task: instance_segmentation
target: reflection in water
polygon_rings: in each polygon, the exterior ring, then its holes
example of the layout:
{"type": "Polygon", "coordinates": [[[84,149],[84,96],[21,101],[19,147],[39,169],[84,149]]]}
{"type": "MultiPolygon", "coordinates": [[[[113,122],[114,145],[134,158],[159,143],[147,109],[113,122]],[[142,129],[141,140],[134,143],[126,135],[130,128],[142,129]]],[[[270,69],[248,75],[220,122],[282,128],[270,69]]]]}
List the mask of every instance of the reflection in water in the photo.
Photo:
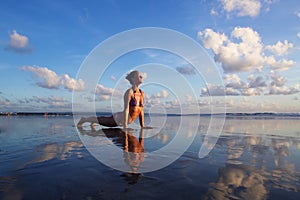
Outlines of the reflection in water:
{"type": "Polygon", "coordinates": [[[274,136],[248,133],[244,134],[238,133],[240,134],[223,136],[218,142],[219,148],[227,149],[226,167],[220,167],[218,172],[219,176],[218,181],[210,184],[210,188],[205,198],[206,199],[267,199],[271,189],[279,189],[285,191],[297,192],[300,191],[299,174],[296,170],[295,161],[292,156],[296,156],[290,151],[295,147],[297,148],[300,142],[299,138],[295,137],[274,136]]]}
{"type": "MultiPolygon", "coordinates": [[[[78,158],[82,158],[82,154],[81,149],[83,146],[81,142],[79,141],[69,141],[71,142],[66,142],[62,144],[52,143],[54,144],[45,144],[40,146],[33,150],[35,151],[34,156],[35,155],[32,160],[26,161],[19,166],[17,170],[21,170],[31,165],[38,164],[36,163],[41,163],[52,160],[53,159],[65,160],[75,154],[78,158]]],[[[15,200],[22,199],[22,193],[16,186],[16,182],[18,181],[18,177],[14,177],[8,176],[6,177],[0,177],[0,194],[3,193],[0,196],[1,199],[8,199],[10,200],[17,199],[15,200]]]]}
{"type": "Polygon", "coordinates": [[[53,159],[66,160],[66,158],[75,155],[79,158],[82,158],[82,154],[80,150],[83,146],[83,144],[79,141],[69,141],[71,142],[66,142],[62,144],[52,143],[54,144],[45,144],[37,148],[36,156],[31,160],[25,163],[22,167],[22,168],[32,164],[45,162],[53,159]]]}
{"type": "Polygon", "coordinates": [[[128,183],[132,184],[136,183],[141,180],[142,176],[139,172],[139,168],[141,164],[144,160],[144,129],[140,129],[139,136],[138,140],[134,135],[133,131],[127,130],[123,131],[122,129],[116,128],[109,128],[97,130],[95,129],[89,130],[85,130],[81,128],[79,130],[82,135],[87,135],[95,137],[99,137],[104,133],[106,137],[111,139],[116,146],[120,146],[123,150],[123,154],[124,162],[129,166],[131,170],[126,173],[122,175],[128,183]]]}
{"type": "Polygon", "coordinates": [[[21,200],[22,198],[22,192],[18,189],[17,189],[15,185],[17,181],[17,179],[16,177],[12,177],[9,176],[5,177],[0,177],[0,198],[4,200],[21,200]],[[4,195],[1,195],[2,194],[4,195]]]}
{"type": "Polygon", "coordinates": [[[215,183],[210,183],[211,187],[206,195],[206,199],[249,199],[253,200],[260,199],[266,199],[267,195],[267,190],[264,184],[265,183],[265,179],[261,174],[256,172],[253,168],[242,165],[237,165],[227,164],[226,167],[219,169],[219,180],[215,183]]]}
{"type": "Polygon", "coordinates": [[[141,129],[139,139],[138,141],[135,137],[136,136],[133,136],[131,132],[124,132],[124,138],[125,136],[124,143],[124,147],[123,145],[124,151],[124,159],[126,163],[130,166],[133,173],[139,172],[138,171],[138,169],[140,165],[140,163],[144,161],[144,146],[143,129],[141,129]]]}
{"type": "MultiPolygon", "coordinates": [[[[209,117],[201,117],[196,138],[194,142],[181,158],[164,169],[145,174],[138,173],[139,169],[145,166],[149,158],[146,153],[154,151],[168,144],[174,137],[180,124],[180,117],[169,117],[163,129],[154,129],[150,134],[149,130],[130,132],[119,129],[81,130],[80,135],[93,141],[103,148],[112,145],[118,146],[121,150],[120,158],[117,159],[107,151],[103,150],[108,159],[120,160],[128,169],[127,173],[118,172],[100,163],[88,153],[81,142],[73,125],[72,119],[50,118],[46,120],[36,117],[0,118],[0,199],[135,199],[180,199],[188,196],[191,199],[244,199],[299,199],[300,191],[300,127],[299,119],[245,119],[231,118],[227,119],[222,134],[214,148],[206,158],[200,160],[197,155],[204,135],[209,126],[209,117]]],[[[194,115],[184,129],[183,137],[193,137],[194,115]]],[[[172,154],[167,154],[164,158],[172,154]]]]}

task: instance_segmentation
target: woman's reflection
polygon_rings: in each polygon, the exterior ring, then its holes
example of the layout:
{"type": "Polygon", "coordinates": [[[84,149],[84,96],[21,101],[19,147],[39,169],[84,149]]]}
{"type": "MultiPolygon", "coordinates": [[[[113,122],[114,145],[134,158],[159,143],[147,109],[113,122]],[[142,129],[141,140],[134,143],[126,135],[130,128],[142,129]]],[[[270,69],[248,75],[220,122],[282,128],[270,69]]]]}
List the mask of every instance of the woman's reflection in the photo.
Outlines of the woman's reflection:
{"type": "Polygon", "coordinates": [[[127,129],[125,130],[117,128],[108,128],[106,129],[101,129],[97,131],[96,129],[88,130],[78,129],[83,135],[87,135],[95,137],[100,136],[104,133],[106,137],[112,140],[115,145],[123,148],[123,155],[124,161],[130,168],[129,172],[122,174],[122,175],[129,184],[134,184],[141,180],[142,176],[139,172],[139,168],[141,164],[144,160],[144,129],[140,130],[138,139],[134,134],[134,130],[127,129]]]}
{"type": "Polygon", "coordinates": [[[124,152],[124,159],[126,163],[130,166],[132,174],[133,173],[137,173],[140,165],[144,160],[144,146],[143,129],[141,129],[139,137],[139,139],[136,138],[133,134],[133,132],[127,131],[124,132],[124,146],[123,144],[124,152]]]}

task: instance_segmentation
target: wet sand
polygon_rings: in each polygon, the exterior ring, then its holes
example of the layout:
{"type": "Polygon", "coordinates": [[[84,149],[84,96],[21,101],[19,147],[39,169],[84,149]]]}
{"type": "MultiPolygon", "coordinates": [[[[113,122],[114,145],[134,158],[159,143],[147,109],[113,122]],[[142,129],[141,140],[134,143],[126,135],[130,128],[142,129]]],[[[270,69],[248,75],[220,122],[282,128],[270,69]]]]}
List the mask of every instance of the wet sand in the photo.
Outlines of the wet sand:
{"type": "MultiPolygon", "coordinates": [[[[73,118],[65,116],[43,118],[43,116],[1,116],[0,121],[0,199],[167,199],[294,199],[300,199],[300,118],[273,118],[231,117],[227,118],[223,131],[212,151],[201,160],[198,156],[200,147],[203,143],[204,138],[210,119],[209,117],[200,117],[200,124],[192,143],[179,159],[162,169],[153,172],[143,173],[122,172],[104,165],[96,159],[84,145],[85,141],[94,141],[94,143],[103,147],[115,145],[125,152],[137,152],[145,157],[134,157],[130,170],[137,170],[139,166],[144,167],[149,159],[146,153],[158,150],[171,142],[175,136],[180,120],[178,116],[169,117],[163,129],[145,130],[144,140],[140,140],[140,130],[136,129],[129,135],[118,129],[107,129],[104,133],[98,126],[94,130],[87,127],[78,132],[74,125],[73,118]]],[[[191,137],[193,129],[191,125],[186,125],[181,134],[185,137],[191,137]]],[[[120,166],[132,159],[128,153],[119,160],[120,166]]],[[[100,155],[109,159],[116,158],[104,149],[100,155]]],[[[158,160],[171,156],[171,154],[162,155],[158,160]]],[[[188,119],[192,123],[195,119],[195,115],[188,119]]]]}

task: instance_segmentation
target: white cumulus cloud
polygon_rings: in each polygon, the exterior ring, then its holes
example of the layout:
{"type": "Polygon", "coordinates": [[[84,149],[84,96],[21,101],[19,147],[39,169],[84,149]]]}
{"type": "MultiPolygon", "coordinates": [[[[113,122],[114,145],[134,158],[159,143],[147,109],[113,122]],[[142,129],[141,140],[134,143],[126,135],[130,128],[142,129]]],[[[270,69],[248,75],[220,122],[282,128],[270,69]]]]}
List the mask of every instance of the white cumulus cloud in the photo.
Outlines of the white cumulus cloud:
{"type": "Polygon", "coordinates": [[[255,17],[259,15],[260,11],[262,6],[260,0],[220,0],[220,1],[222,4],[223,8],[226,12],[235,14],[240,17],[245,16],[255,17]]]}
{"type": "Polygon", "coordinates": [[[146,104],[149,105],[157,105],[161,103],[162,103],[163,98],[165,101],[169,96],[169,92],[165,90],[162,90],[158,92],[150,95],[146,95],[145,98],[146,104]]]}
{"type": "Polygon", "coordinates": [[[256,96],[261,94],[262,90],[257,88],[248,88],[244,90],[243,89],[242,94],[244,96],[256,96]]]}
{"type": "MultiPolygon", "coordinates": [[[[226,86],[225,87],[225,91],[226,95],[231,96],[247,96],[270,95],[284,95],[295,94],[300,92],[300,87],[298,83],[292,86],[287,86],[287,79],[276,72],[272,70],[269,75],[265,77],[261,75],[256,76],[252,74],[247,77],[247,82],[243,82],[237,74],[227,74],[223,77],[225,81],[226,86]]],[[[218,85],[213,85],[211,84],[204,88],[201,89],[201,96],[222,96],[222,87],[218,85]]]]}
{"type": "Polygon", "coordinates": [[[16,30],[13,30],[11,34],[9,36],[9,42],[6,48],[6,50],[11,50],[17,53],[29,53],[33,50],[32,49],[29,45],[29,41],[28,37],[25,36],[18,33],[17,32],[16,30]]]}
{"type": "Polygon", "coordinates": [[[65,74],[61,76],[61,84],[64,88],[69,90],[70,91],[74,90],[77,91],[81,91],[85,89],[85,85],[83,80],[81,79],[77,80],[73,78],[72,78],[67,74],[65,74]]]}
{"type": "Polygon", "coordinates": [[[113,96],[122,98],[121,97],[121,92],[117,90],[112,88],[108,88],[101,84],[97,84],[95,91],[96,99],[94,100],[99,101],[108,100],[113,96]]]}
{"type": "Polygon", "coordinates": [[[270,87],[269,94],[272,95],[286,95],[299,93],[300,90],[299,85],[295,85],[291,87],[283,86],[279,87],[275,85],[271,85],[270,87]]]}
{"type": "Polygon", "coordinates": [[[287,80],[287,79],[282,76],[279,75],[274,72],[271,72],[271,77],[270,75],[271,81],[271,86],[275,86],[280,87],[284,86],[287,80]]]}
{"type": "Polygon", "coordinates": [[[37,81],[36,84],[41,87],[51,89],[58,89],[60,85],[60,79],[62,78],[53,71],[48,69],[49,68],[43,67],[24,66],[20,69],[27,71],[29,71],[35,74],[40,80],[41,81],[37,81]]]}
{"type": "Polygon", "coordinates": [[[283,43],[280,41],[279,41],[274,45],[267,45],[265,48],[271,52],[275,54],[280,56],[286,54],[289,50],[293,49],[294,45],[291,43],[289,43],[286,39],[283,43]]]}
{"type": "Polygon", "coordinates": [[[163,90],[155,94],[151,95],[150,99],[151,98],[153,99],[160,98],[168,98],[169,94],[166,90],[163,90]]]}
{"type": "Polygon", "coordinates": [[[46,67],[25,66],[24,66],[20,68],[23,70],[28,71],[29,71],[35,74],[35,75],[38,79],[36,82],[37,85],[44,88],[53,89],[60,89],[58,88],[63,87],[66,89],[70,91],[74,90],[76,91],[80,91],[84,90],[84,81],[81,79],[77,80],[72,78],[68,75],[67,74],[59,75],[46,67]]]}
{"type": "Polygon", "coordinates": [[[286,41],[282,42],[278,42],[274,45],[269,45],[264,47],[263,43],[259,34],[250,27],[235,27],[231,33],[230,38],[223,33],[218,33],[210,29],[205,29],[204,31],[198,32],[198,37],[202,42],[205,48],[213,50],[215,61],[221,63],[223,69],[225,73],[239,72],[256,70],[261,71],[265,65],[276,70],[285,70],[293,66],[295,62],[291,60],[281,59],[276,58],[275,56],[280,55],[287,54],[289,50],[293,48],[293,44],[286,41]],[[270,55],[266,56],[265,51],[269,51],[276,55],[270,55]]]}
{"type": "Polygon", "coordinates": [[[207,86],[206,88],[202,88],[201,91],[201,95],[204,96],[224,96],[226,93],[225,87],[224,87],[220,85],[209,84],[205,85],[207,86]]]}
{"type": "Polygon", "coordinates": [[[254,75],[250,75],[248,78],[248,88],[255,88],[266,87],[267,85],[267,84],[262,76],[259,76],[255,77],[254,75]]]}
{"type": "Polygon", "coordinates": [[[208,49],[212,49],[215,55],[216,62],[222,63],[222,66],[225,72],[248,71],[255,69],[262,70],[263,59],[262,54],[263,47],[261,43],[261,39],[258,33],[248,27],[247,28],[235,27],[231,34],[232,40],[223,34],[217,33],[210,29],[207,29],[203,31],[198,33],[198,37],[203,43],[204,47],[208,49]]]}
{"type": "Polygon", "coordinates": [[[290,68],[295,65],[295,61],[291,60],[282,59],[278,60],[275,59],[274,56],[268,56],[270,57],[265,57],[265,64],[270,66],[272,69],[282,71],[282,70],[286,70],[290,68]]]}
{"type": "Polygon", "coordinates": [[[225,74],[224,77],[225,82],[226,86],[226,88],[241,89],[246,87],[246,85],[240,78],[237,74],[225,74]]]}

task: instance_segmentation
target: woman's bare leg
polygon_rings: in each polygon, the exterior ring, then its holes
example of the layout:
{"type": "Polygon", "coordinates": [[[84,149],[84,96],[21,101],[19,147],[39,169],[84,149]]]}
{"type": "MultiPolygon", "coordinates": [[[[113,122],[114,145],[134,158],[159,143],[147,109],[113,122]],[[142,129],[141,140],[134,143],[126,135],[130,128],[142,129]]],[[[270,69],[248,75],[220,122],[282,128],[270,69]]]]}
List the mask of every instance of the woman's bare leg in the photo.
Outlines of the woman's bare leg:
{"type": "Polygon", "coordinates": [[[107,117],[101,116],[103,117],[98,117],[97,120],[99,124],[104,126],[111,127],[115,127],[119,125],[115,122],[115,121],[113,116],[107,117]]]}
{"type": "Polygon", "coordinates": [[[109,127],[115,127],[119,125],[115,122],[115,121],[113,116],[105,117],[107,116],[101,116],[99,117],[86,117],[88,118],[82,117],[80,120],[77,125],[78,127],[82,127],[83,123],[87,122],[91,123],[91,126],[94,126],[94,124],[98,124],[109,127]]]}

